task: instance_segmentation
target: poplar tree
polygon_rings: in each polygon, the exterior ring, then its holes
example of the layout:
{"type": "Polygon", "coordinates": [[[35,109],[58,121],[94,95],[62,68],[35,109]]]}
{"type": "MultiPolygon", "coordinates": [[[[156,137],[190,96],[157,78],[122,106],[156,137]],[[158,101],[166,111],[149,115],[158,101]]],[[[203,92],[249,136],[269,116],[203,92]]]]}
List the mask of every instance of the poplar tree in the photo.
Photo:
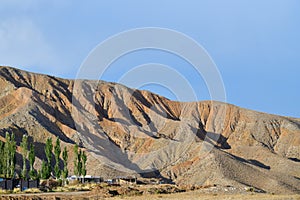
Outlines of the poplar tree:
{"type": "Polygon", "coordinates": [[[0,161],[0,176],[4,176],[4,169],[5,165],[4,158],[4,144],[5,144],[4,142],[0,140],[0,156],[1,154],[0,161]]]}
{"type": "MultiPolygon", "coordinates": [[[[48,138],[45,145],[45,152],[47,160],[47,164],[46,162],[44,168],[44,177],[46,177],[46,179],[50,177],[52,169],[51,168],[52,151],[53,147],[52,140],[52,138],[48,138]]],[[[43,172],[43,169],[42,170],[43,172]]]]}
{"type": "Polygon", "coordinates": [[[5,177],[7,178],[9,177],[9,173],[10,159],[9,147],[10,145],[10,135],[7,131],[5,137],[6,143],[5,141],[3,152],[4,150],[3,161],[3,172],[5,177]]]}
{"type": "Polygon", "coordinates": [[[7,131],[6,134],[6,138],[5,136],[6,141],[4,147],[4,153],[3,157],[4,161],[4,168],[3,166],[5,177],[10,178],[12,178],[14,174],[15,170],[15,166],[16,158],[15,160],[16,148],[15,135],[13,134],[9,134],[7,131]]]}
{"type": "Polygon", "coordinates": [[[78,156],[77,161],[77,167],[78,175],[81,176],[82,174],[82,152],[80,149],[78,154],[77,158],[78,156]]]}
{"type": "Polygon", "coordinates": [[[47,164],[48,165],[43,159],[42,164],[42,165],[39,175],[42,179],[48,179],[50,176],[48,169],[48,168],[47,164]]]}
{"type": "Polygon", "coordinates": [[[30,144],[30,148],[28,157],[30,165],[30,169],[29,174],[31,180],[32,178],[32,180],[36,178],[36,173],[34,169],[35,156],[34,145],[32,144],[30,144]]]}
{"type": "Polygon", "coordinates": [[[87,157],[84,151],[83,151],[81,155],[82,165],[82,170],[81,174],[84,176],[86,176],[86,171],[87,173],[86,167],[87,157]]]}
{"type": "Polygon", "coordinates": [[[12,177],[13,177],[15,172],[16,156],[15,158],[16,152],[16,147],[15,134],[12,133],[11,138],[9,152],[10,150],[10,163],[9,170],[10,168],[9,173],[10,171],[9,176],[12,177]]]}
{"type": "Polygon", "coordinates": [[[23,136],[22,141],[20,145],[21,147],[21,152],[23,160],[23,168],[21,173],[21,177],[24,179],[27,179],[27,169],[26,164],[28,156],[28,136],[24,135],[23,136]]]}
{"type": "Polygon", "coordinates": [[[68,156],[68,152],[66,146],[65,146],[63,151],[62,154],[63,161],[64,165],[64,168],[62,174],[62,176],[65,180],[68,176],[68,171],[67,164],[68,156]]]}
{"type": "Polygon", "coordinates": [[[75,144],[74,149],[74,162],[73,160],[74,166],[74,174],[77,176],[79,176],[80,171],[78,169],[78,156],[79,158],[78,150],[78,146],[79,145],[75,144]]]}
{"type": "Polygon", "coordinates": [[[74,162],[74,174],[78,176],[82,176],[81,175],[85,176],[86,174],[86,167],[87,157],[84,151],[78,149],[78,145],[76,144],[75,143],[74,150],[74,155],[75,153],[74,162]]]}
{"type": "Polygon", "coordinates": [[[60,141],[58,137],[56,139],[56,143],[54,149],[55,160],[55,164],[54,171],[56,178],[59,178],[61,174],[61,171],[59,167],[59,160],[61,152],[60,141]]]}

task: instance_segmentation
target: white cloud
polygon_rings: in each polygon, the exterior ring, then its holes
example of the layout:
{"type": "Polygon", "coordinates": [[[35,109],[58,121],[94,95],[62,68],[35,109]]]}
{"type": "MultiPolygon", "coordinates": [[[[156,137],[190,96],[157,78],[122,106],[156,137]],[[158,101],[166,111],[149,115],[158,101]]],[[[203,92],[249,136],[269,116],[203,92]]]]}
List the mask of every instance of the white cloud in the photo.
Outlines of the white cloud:
{"type": "Polygon", "coordinates": [[[18,0],[0,0],[1,7],[0,8],[1,11],[12,10],[10,9],[21,11],[31,10],[37,8],[39,1],[35,0],[24,0],[20,1],[18,0]]]}
{"type": "MultiPolygon", "coordinates": [[[[42,33],[38,28],[32,21],[24,19],[18,20],[14,19],[10,19],[5,21],[0,21],[0,65],[6,65],[18,67],[39,66],[47,67],[57,65],[59,60],[59,59],[54,50],[44,37],[42,33]]],[[[37,69],[38,71],[42,71],[42,69],[37,69]]]]}
{"type": "Polygon", "coordinates": [[[58,0],[47,1],[33,0],[0,0],[0,6],[1,4],[0,10],[4,10],[5,11],[9,9],[25,11],[34,10],[38,9],[41,7],[59,7],[68,5],[72,2],[69,0],[62,0],[64,1],[58,0]]]}

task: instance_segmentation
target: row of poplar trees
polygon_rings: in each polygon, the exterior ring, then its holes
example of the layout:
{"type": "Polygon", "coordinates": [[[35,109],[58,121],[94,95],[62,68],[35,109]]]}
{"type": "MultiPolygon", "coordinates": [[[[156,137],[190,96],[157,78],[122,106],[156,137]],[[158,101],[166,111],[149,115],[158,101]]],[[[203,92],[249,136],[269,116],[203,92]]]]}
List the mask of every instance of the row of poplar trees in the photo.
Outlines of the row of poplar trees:
{"type": "MultiPolygon", "coordinates": [[[[39,178],[46,179],[50,178],[52,172],[56,178],[66,179],[68,176],[68,152],[66,146],[64,147],[63,151],[61,150],[60,141],[57,136],[54,147],[53,145],[52,138],[48,138],[46,141],[44,151],[47,159],[42,161],[42,167],[38,171],[34,169],[35,155],[35,147],[32,143],[29,145],[27,135],[23,135],[22,141],[20,144],[20,149],[22,157],[23,165],[21,172],[21,178],[26,179],[29,177],[31,180],[39,178]],[[60,161],[61,157],[63,162],[63,170],[60,166],[60,161]],[[52,154],[54,154],[54,158],[55,163],[52,163],[52,154]],[[29,172],[27,166],[27,161],[29,161],[29,172]],[[52,169],[53,164],[54,168],[52,169]]],[[[16,153],[17,147],[14,134],[6,133],[5,142],[0,141],[0,176],[7,178],[11,178],[15,177],[16,153]]],[[[86,165],[87,157],[84,151],[79,150],[77,143],[74,146],[74,174],[78,176],[86,176],[86,165]]]]}

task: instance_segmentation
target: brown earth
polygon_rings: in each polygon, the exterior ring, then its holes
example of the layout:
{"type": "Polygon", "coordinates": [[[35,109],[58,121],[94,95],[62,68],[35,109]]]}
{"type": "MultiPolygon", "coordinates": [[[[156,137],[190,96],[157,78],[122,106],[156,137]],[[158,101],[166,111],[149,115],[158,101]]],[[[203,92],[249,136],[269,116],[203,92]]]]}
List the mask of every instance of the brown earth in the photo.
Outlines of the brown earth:
{"type": "Polygon", "coordinates": [[[10,200],[14,199],[21,200],[50,200],[54,199],[67,200],[71,200],[92,199],[96,200],[101,199],[132,199],[136,200],[141,199],[145,200],[146,199],[152,200],[159,199],[207,199],[205,200],[218,199],[222,200],[225,199],[235,199],[272,200],[300,200],[300,195],[294,194],[282,194],[278,195],[274,194],[257,193],[249,191],[236,191],[229,187],[225,188],[209,187],[205,188],[201,188],[190,190],[185,191],[173,185],[153,185],[125,186],[101,186],[99,185],[90,192],[54,192],[50,193],[20,194],[12,194],[0,195],[0,198],[4,200],[10,200]]]}
{"type": "MultiPolygon", "coordinates": [[[[194,200],[199,200],[197,199],[206,200],[242,200],[240,199],[247,200],[300,200],[300,195],[283,195],[261,194],[251,194],[253,193],[245,194],[237,194],[239,195],[233,194],[222,195],[214,194],[200,194],[194,191],[193,192],[174,194],[163,194],[151,195],[135,196],[127,197],[121,196],[110,198],[112,200],[121,200],[125,199],[132,200],[162,200],[166,199],[181,200],[187,200],[185,199],[194,200]]],[[[94,200],[105,199],[103,198],[98,198],[97,196],[89,198],[84,195],[79,193],[75,194],[73,193],[69,194],[63,193],[65,194],[58,194],[28,195],[24,195],[6,196],[2,196],[4,200],[10,200],[14,199],[21,200],[81,200],[85,200],[89,199],[94,200]]]]}
{"type": "MultiPolygon", "coordinates": [[[[37,157],[36,168],[40,168],[41,160],[45,158],[43,149],[46,138],[59,136],[63,146],[67,146],[70,151],[74,143],[78,143],[88,154],[88,174],[101,176],[108,178],[124,175],[135,175],[141,177],[159,177],[165,181],[174,182],[179,185],[214,185],[231,186],[242,189],[249,186],[271,193],[300,193],[300,119],[267,114],[249,110],[225,103],[209,101],[199,102],[176,102],[146,91],[134,90],[118,84],[101,81],[75,80],[67,80],[45,75],[35,74],[8,67],[0,67],[0,137],[2,141],[6,131],[13,131],[19,144],[23,134],[28,134],[35,144],[37,157]]],[[[71,174],[72,172],[72,153],[69,154],[71,174]]],[[[18,154],[17,161],[20,170],[21,159],[18,154]]]]}

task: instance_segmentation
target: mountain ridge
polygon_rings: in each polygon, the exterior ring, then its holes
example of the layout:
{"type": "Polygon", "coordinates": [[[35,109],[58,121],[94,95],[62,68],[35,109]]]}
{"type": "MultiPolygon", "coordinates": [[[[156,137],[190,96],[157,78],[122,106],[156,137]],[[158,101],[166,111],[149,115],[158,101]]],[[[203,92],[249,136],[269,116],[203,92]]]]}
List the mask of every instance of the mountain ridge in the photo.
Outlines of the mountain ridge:
{"type": "Polygon", "coordinates": [[[41,150],[46,138],[59,136],[62,142],[62,146],[66,146],[71,151],[73,143],[78,143],[88,154],[88,173],[107,177],[130,174],[141,176],[160,177],[178,184],[192,184],[203,185],[214,184],[233,185],[237,187],[252,186],[268,192],[288,192],[299,193],[300,183],[300,119],[269,114],[241,108],[233,105],[220,102],[205,101],[199,102],[176,102],[150,92],[136,90],[119,84],[101,81],[75,80],[62,79],[51,76],[27,72],[8,67],[0,67],[0,84],[2,89],[0,93],[0,135],[3,139],[5,130],[17,132],[15,137],[19,140],[23,134],[28,134],[35,143],[38,150],[36,167],[40,166],[41,160],[45,156],[41,150]]]}
{"type": "Polygon", "coordinates": [[[237,108],[249,111],[257,112],[258,113],[271,115],[276,116],[289,118],[300,122],[300,118],[293,116],[289,116],[271,113],[266,112],[253,109],[249,108],[245,108],[241,106],[236,105],[231,103],[218,101],[214,100],[210,100],[192,101],[178,101],[170,99],[164,96],[148,90],[142,90],[134,88],[131,88],[127,86],[120,83],[118,83],[107,81],[101,80],[79,79],[61,78],[54,75],[50,75],[42,73],[36,72],[31,72],[27,70],[19,69],[15,67],[7,66],[0,66],[0,70],[2,68],[7,68],[18,71],[22,71],[24,73],[33,74],[39,76],[45,76],[51,78],[63,80],[68,81],[77,81],[75,80],[89,81],[102,82],[110,84],[117,84],[130,89],[133,90],[137,90],[146,92],[151,93],[155,95],[173,102],[186,103],[206,102],[209,102],[214,101],[212,102],[222,103],[237,107],[237,108]]]}

